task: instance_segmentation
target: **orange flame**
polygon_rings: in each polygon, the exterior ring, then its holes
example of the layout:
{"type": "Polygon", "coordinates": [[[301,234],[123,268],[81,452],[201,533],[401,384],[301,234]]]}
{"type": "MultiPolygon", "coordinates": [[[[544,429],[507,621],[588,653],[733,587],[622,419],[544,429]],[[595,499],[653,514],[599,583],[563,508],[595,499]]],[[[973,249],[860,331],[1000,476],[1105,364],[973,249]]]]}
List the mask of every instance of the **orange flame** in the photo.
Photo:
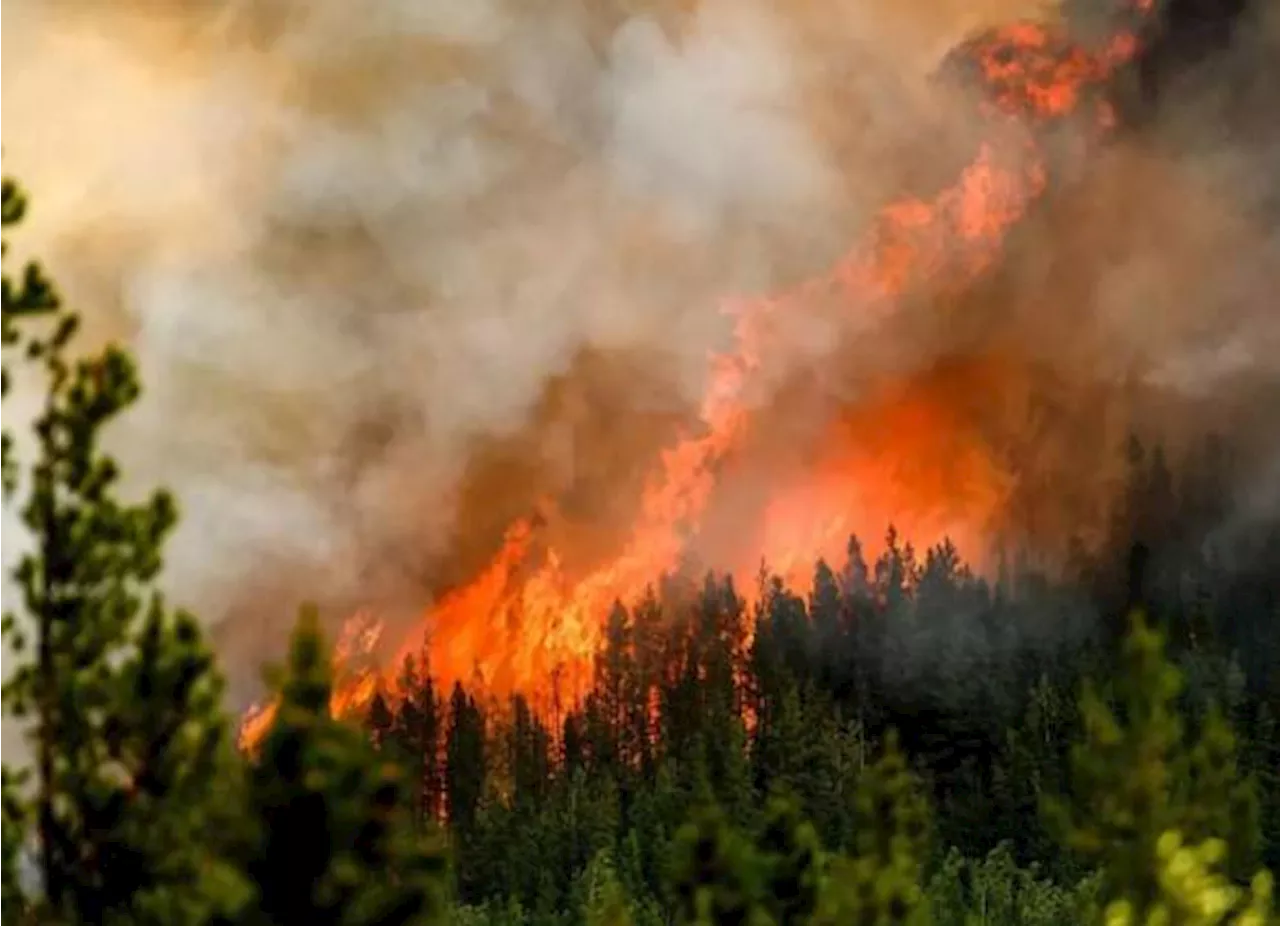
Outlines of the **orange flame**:
{"type": "MultiPolygon", "coordinates": [[[[477,677],[495,695],[519,691],[544,708],[550,698],[575,700],[587,684],[607,613],[615,601],[636,601],[655,580],[676,568],[689,540],[700,528],[717,484],[717,469],[740,448],[752,425],[752,389],[769,359],[776,326],[817,305],[835,306],[869,324],[888,315],[910,287],[926,282],[963,288],[992,266],[1006,234],[1047,186],[1048,166],[1033,127],[1080,111],[1092,92],[1137,51],[1137,39],[1126,31],[1115,36],[1100,53],[1090,54],[1047,26],[1019,22],[984,35],[960,50],[987,90],[986,112],[1013,130],[1018,145],[983,145],[955,183],[930,200],[908,199],[883,208],[865,241],[824,274],[788,292],[761,299],[730,301],[722,309],[734,319],[734,350],[712,357],[698,431],[665,450],[645,489],[636,522],[618,556],[584,575],[572,575],[554,549],[539,548],[535,523],[527,518],[511,525],[497,554],[473,580],[446,595],[425,614],[421,632],[430,637],[431,670],[443,686],[477,677]]],[[[795,578],[819,556],[838,552],[850,532],[851,520],[821,513],[855,510],[888,520],[893,511],[870,508],[863,487],[894,483],[875,456],[875,442],[861,452],[833,434],[832,452],[798,485],[779,493],[764,510],[760,539],[767,556],[784,575],[795,578]]],[[[340,673],[331,708],[338,715],[365,705],[379,685],[393,692],[399,660],[422,649],[422,636],[411,635],[386,673],[349,670],[354,658],[372,653],[378,626],[361,617],[350,622],[333,657],[340,673]]],[[[910,393],[893,398],[897,425],[921,436],[937,432],[928,395],[910,393]]],[[[977,508],[993,510],[1000,491],[995,465],[977,453],[961,462],[962,475],[984,489],[977,508]]],[[[255,745],[270,726],[275,709],[256,707],[245,717],[240,740],[247,749],[255,745]]],[[[1091,125],[1103,133],[1115,123],[1109,104],[1094,98],[1091,125]]],[[[955,535],[955,525],[939,524],[939,530],[955,535]]]]}

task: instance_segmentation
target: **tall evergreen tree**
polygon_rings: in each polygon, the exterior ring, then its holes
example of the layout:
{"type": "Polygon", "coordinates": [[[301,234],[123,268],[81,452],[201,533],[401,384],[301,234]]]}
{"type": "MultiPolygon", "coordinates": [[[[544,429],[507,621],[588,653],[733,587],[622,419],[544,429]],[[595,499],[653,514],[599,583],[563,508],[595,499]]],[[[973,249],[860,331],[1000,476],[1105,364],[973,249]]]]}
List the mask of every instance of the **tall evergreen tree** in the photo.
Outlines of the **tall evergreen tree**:
{"type": "Polygon", "coordinates": [[[1245,890],[1220,873],[1219,866],[1228,850],[1222,840],[1212,839],[1197,845],[1184,845],[1177,831],[1167,831],[1157,842],[1155,856],[1149,861],[1155,876],[1156,891],[1144,904],[1128,896],[1122,896],[1110,902],[1102,918],[1108,926],[1137,926],[1154,923],[1175,926],[1274,926],[1274,882],[1270,872],[1260,871],[1245,890]]]}
{"type": "MultiPolygon", "coordinates": [[[[44,376],[44,400],[34,422],[36,459],[20,481],[11,434],[4,435],[4,483],[6,503],[20,485],[25,495],[20,514],[33,542],[14,572],[23,602],[21,612],[5,612],[3,636],[21,661],[13,670],[3,692],[5,709],[24,725],[35,754],[34,774],[5,775],[6,864],[13,865],[15,840],[31,821],[39,891],[23,899],[12,871],[5,872],[6,912],[30,902],[42,923],[198,923],[232,910],[242,898],[234,872],[220,855],[220,836],[234,828],[236,777],[227,725],[220,711],[221,683],[194,617],[169,610],[153,584],[162,564],[162,547],[178,516],[173,498],[162,490],[133,505],[117,497],[118,465],[100,447],[103,429],[138,399],[141,390],[134,364],[126,352],[112,345],[96,356],[73,359],[70,354],[80,318],[62,307],[55,289],[36,263],[29,263],[15,281],[6,272],[3,283],[3,343],[36,363],[44,376]],[[32,642],[34,659],[24,659],[32,642]]],[[[3,183],[3,224],[7,230],[22,219],[27,204],[16,182],[3,183]]]]}
{"type": "Polygon", "coordinates": [[[551,741],[549,733],[534,714],[527,701],[521,695],[512,699],[512,721],[510,734],[512,777],[512,806],[522,814],[534,814],[549,790],[551,771],[551,741]]]}
{"type": "Polygon", "coordinates": [[[366,721],[371,737],[372,744],[379,750],[385,750],[391,745],[390,739],[394,718],[388,699],[382,690],[377,690],[374,695],[368,707],[366,721]]]}
{"type": "Polygon", "coordinates": [[[405,768],[416,821],[421,828],[442,818],[441,734],[442,728],[441,706],[434,680],[427,670],[428,660],[424,653],[419,659],[409,655],[403,663],[398,681],[399,698],[389,735],[395,757],[405,768]]]}
{"type": "Polygon", "coordinates": [[[455,685],[450,698],[449,715],[449,727],[446,750],[446,788],[449,824],[460,838],[464,838],[473,822],[483,794],[486,780],[486,743],[484,715],[473,697],[467,694],[460,683],[455,685]]]}
{"type": "Polygon", "coordinates": [[[598,753],[598,760],[608,763],[611,773],[616,775],[621,768],[627,768],[636,757],[623,747],[630,745],[624,732],[627,721],[626,697],[633,690],[634,656],[632,646],[630,617],[621,603],[616,601],[606,621],[603,647],[596,660],[595,684],[589,716],[596,731],[592,736],[594,752],[598,753]]]}
{"type": "Polygon", "coordinates": [[[244,926],[423,926],[440,920],[447,882],[444,850],[414,831],[407,797],[398,769],[378,755],[358,730],[330,716],[331,677],[327,652],[312,609],[303,611],[292,641],[289,662],[274,723],[265,736],[250,777],[249,803],[256,826],[246,854],[246,867],[257,890],[250,911],[237,921],[244,926]]]}
{"type": "Polygon", "coordinates": [[[830,885],[824,895],[820,923],[920,924],[927,921],[928,913],[922,889],[922,874],[928,851],[930,827],[929,810],[918,783],[898,746],[896,733],[891,730],[885,739],[881,756],[868,768],[858,788],[853,851],[849,857],[836,859],[830,868],[830,885]]]}
{"type": "Polygon", "coordinates": [[[818,910],[824,884],[826,860],[818,834],[812,824],[804,818],[796,801],[780,796],[770,800],[757,846],[762,861],[764,885],[764,905],[774,926],[808,926],[818,910]]]}
{"type": "Polygon", "coordinates": [[[635,917],[625,890],[619,880],[611,858],[607,852],[602,851],[593,858],[581,877],[582,910],[584,926],[635,926],[635,917]]]}
{"type": "Polygon", "coordinates": [[[1189,767],[1191,791],[1188,802],[1188,818],[1182,832],[1184,837],[1198,842],[1215,837],[1226,840],[1227,855],[1224,861],[1225,873],[1238,881],[1244,881],[1254,875],[1258,865],[1261,836],[1259,826],[1259,802],[1254,778],[1242,773],[1237,760],[1237,743],[1234,731],[1217,705],[1212,705],[1202,724],[1198,740],[1191,751],[1189,767]]]}
{"type": "Polygon", "coordinates": [[[677,834],[671,862],[671,875],[676,897],[676,923],[706,926],[769,926],[770,918],[764,902],[765,864],[753,844],[734,828],[721,812],[713,807],[699,811],[677,834]]]}
{"type": "Polygon", "coordinates": [[[1237,852],[1236,865],[1247,864],[1256,845],[1256,819],[1250,783],[1235,781],[1234,742],[1222,718],[1212,714],[1198,746],[1190,754],[1183,741],[1183,726],[1175,704],[1182,683],[1177,669],[1165,658],[1162,637],[1135,610],[1123,646],[1115,689],[1118,714],[1096,689],[1088,685],[1080,702],[1085,737],[1071,751],[1071,797],[1046,799],[1046,815],[1067,846],[1103,869],[1100,904],[1123,901],[1140,922],[1159,906],[1162,890],[1159,846],[1168,838],[1195,840],[1236,838],[1233,827],[1241,823],[1255,829],[1237,834],[1247,848],[1237,852]]]}

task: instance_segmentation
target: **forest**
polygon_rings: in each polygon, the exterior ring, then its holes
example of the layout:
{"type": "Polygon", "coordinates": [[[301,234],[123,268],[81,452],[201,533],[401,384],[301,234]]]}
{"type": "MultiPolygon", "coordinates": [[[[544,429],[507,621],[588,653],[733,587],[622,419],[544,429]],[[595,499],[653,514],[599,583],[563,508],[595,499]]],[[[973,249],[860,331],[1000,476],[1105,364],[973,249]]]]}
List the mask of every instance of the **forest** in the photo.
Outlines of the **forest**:
{"type": "MultiPolygon", "coordinates": [[[[143,389],[130,355],[115,346],[86,357],[75,348],[79,321],[37,263],[4,276],[5,393],[14,374],[45,377],[31,460],[5,432],[4,488],[33,538],[13,577],[22,603],[5,602],[5,721],[25,726],[31,759],[3,768],[3,917],[11,924],[536,924],[540,926],[698,924],[1261,924],[1275,922],[1273,876],[1280,854],[1280,525],[1265,518],[1211,541],[1230,500],[1230,449],[1210,436],[1175,467],[1161,448],[1131,441],[1127,486],[1102,553],[1078,555],[1064,574],[1048,577],[1015,559],[993,579],[977,576],[951,544],[916,551],[888,527],[884,553],[869,561],[854,537],[842,562],[815,562],[809,587],[791,588],[762,568],[757,589],[743,590],[716,572],[668,575],[643,598],[613,607],[589,692],[550,711],[431,678],[429,651],[404,661],[397,696],[378,694],[358,717],[332,718],[329,653],[313,611],[302,610],[286,664],[271,674],[281,709],[251,755],[239,751],[216,658],[198,619],[167,604],[155,586],[179,502],[161,489],[139,502],[122,497],[118,465],[101,449],[101,432],[143,389]]],[[[6,179],[2,209],[7,236],[27,210],[22,188],[6,179]]]]}

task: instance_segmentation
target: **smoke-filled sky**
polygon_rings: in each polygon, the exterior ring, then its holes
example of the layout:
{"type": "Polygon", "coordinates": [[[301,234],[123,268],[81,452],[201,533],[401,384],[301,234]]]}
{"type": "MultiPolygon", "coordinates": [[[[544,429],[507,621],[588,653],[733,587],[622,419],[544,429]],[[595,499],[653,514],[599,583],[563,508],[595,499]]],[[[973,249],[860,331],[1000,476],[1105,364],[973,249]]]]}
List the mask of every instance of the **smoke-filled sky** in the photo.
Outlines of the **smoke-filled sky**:
{"type": "MultiPolygon", "coordinates": [[[[624,524],[645,468],[701,398],[709,352],[727,343],[720,296],[765,291],[818,271],[841,253],[887,199],[945,181],[972,155],[976,131],[962,94],[928,79],[948,50],[978,27],[1052,12],[1022,0],[653,0],[649,1],[385,0],[381,2],[10,0],[3,10],[5,167],[30,189],[33,213],[13,242],[18,253],[39,253],[85,318],[88,339],[123,338],[137,352],[147,393],[112,438],[134,485],[167,484],[181,501],[184,519],[168,554],[166,580],[178,600],[218,627],[225,647],[250,674],[305,598],[341,611],[367,603],[393,619],[421,612],[436,587],[460,577],[491,552],[505,523],[546,495],[559,499],[573,546],[605,545],[624,524]]],[[[876,332],[795,324],[795,373],[774,411],[842,408],[856,435],[887,455],[952,454],[958,433],[1001,456],[1004,504],[1031,497],[1065,531],[1108,476],[1108,446],[1130,415],[1122,380],[1194,394],[1169,426],[1192,432],[1274,378],[1280,276],[1275,129],[1280,18],[1266,12],[1219,62],[1169,83],[1152,118],[1093,161],[1016,238],[996,279],[960,300],[925,299],[876,332]],[[886,392],[911,396],[925,436],[903,445],[898,419],[874,404],[886,392]]],[[[5,560],[17,550],[7,512],[5,560]]]]}

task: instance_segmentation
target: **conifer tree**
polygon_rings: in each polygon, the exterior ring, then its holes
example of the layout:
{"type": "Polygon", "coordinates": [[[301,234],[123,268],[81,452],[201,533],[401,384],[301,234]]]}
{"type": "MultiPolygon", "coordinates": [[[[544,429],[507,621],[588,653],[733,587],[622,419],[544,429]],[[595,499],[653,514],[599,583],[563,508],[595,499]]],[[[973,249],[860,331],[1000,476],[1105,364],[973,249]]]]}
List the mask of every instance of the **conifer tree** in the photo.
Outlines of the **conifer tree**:
{"type": "MultiPolygon", "coordinates": [[[[70,357],[79,317],[63,308],[54,286],[36,263],[26,264],[17,280],[3,276],[3,340],[6,351],[17,348],[44,375],[44,400],[34,422],[35,458],[20,480],[11,434],[3,435],[5,503],[22,487],[21,516],[33,542],[15,570],[22,608],[4,616],[4,637],[20,661],[4,687],[4,708],[22,724],[34,749],[34,769],[5,775],[5,914],[29,905],[41,923],[199,923],[234,910],[243,895],[232,867],[220,856],[220,835],[235,829],[236,783],[229,732],[220,711],[221,683],[194,617],[168,609],[153,583],[161,568],[163,543],[178,518],[173,498],[161,490],[133,505],[116,496],[119,467],[100,447],[103,429],[138,399],[140,387],[133,361],[116,345],[90,357],[70,357]],[[38,892],[25,897],[13,869],[30,823],[38,892]]],[[[22,220],[27,203],[16,182],[3,183],[3,223],[6,229],[22,220]]],[[[11,385],[6,362],[4,392],[11,385]]]]}
{"type": "Polygon", "coordinates": [[[765,816],[765,822],[757,844],[764,871],[764,903],[775,926],[805,926],[810,923],[818,908],[824,883],[825,856],[817,832],[811,823],[803,818],[798,803],[793,799],[779,795],[770,800],[765,816]]]}
{"type": "Polygon", "coordinates": [[[1166,889],[1159,860],[1171,840],[1235,839],[1237,826],[1244,827],[1238,835],[1244,846],[1232,860],[1237,868],[1250,863],[1257,840],[1255,804],[1251,782],[1237,780],[1233,738],[1221,715],[1211,711],[1199,744],[1190,752],[1184,745],[1182,723],[1175,704],[1182,683],[1177,669],[1164,657],[1162,635],[1147,625],[1143,614],[1134,611],[1123,643],[1115,690],[1118,713],[1089,685],[1080,700],[1085,739],[1071,749],[1071,799],[1053,798],[1045,800],[1046,817],[1068,847],[1103,870],[1099,902],[1104,909],[1119,904],[1141,923],[1161,906],[1166,889]]]}
{"type": "Polygon", "coordinates": [[[446,744],[446,786],[449,824],[460,838],[465,838],[474,820],[484,790],[486,767],[486,743],[483,711],[457,682],[450,697],[449,716],[449,728],[446,744]]]}
{"type": "Polygon", "coordinates": [[[896,859],[917,866],[922,865],[928,853],[930,826],[929,808],[918,779],[908,766],[906,757],[899,747],[897,731],[891,729],[886,733],[880,756],[867,769],[857,787],[854,843],[857,857],[874,856],[887,864],[896,859]]]}
{"type": "Polygon", "coordinates": [[[627,696],[627,728],[624,743],[626,754],[638,758],[637,769],[642,779],[649,780],[654,775],[658,752],[656,738],[658,695],[662,675],[663,611],[653,589],[649,588],[633,611],[630,632],[633,655],[627,696]]]}
{"type": "Polygon", "coordinates": [[[818,676],[824,686],[833,691],[842,685],[844,670],[841,661],[845,654],[842,650],[844,628],[842,622],[844,607],[838,578],[825,561],[819,560],[816,566],[809,601],[808,613],[810,621],[811,647],[811,658],[818,676]]]}
{"type": "Polygon", "coordinates": [[[584,926],[660,926],[667,921],[651,896],[642,889],[638,891],[624,882],[612,853],[602,848],[591,860],[579,877],[576,892],[580,897],[584,926]]]}
{"type": "Polygon", "coordinates": [[[752,843],[733,828],[722,812],[712,806],[701,810],[677,832],[672,858],[672,880],[676,902],[676,923],[703,926],[769,926],[770,922],[763,895],[765,865],[752,843]]]}
{"type": "Polygon", "coordinates": [[[1211,839],[1197,845],[1184,845],[1177,831],[1168,831],[1158,840],[1152,864],[1158,889],[1145,908],[1145,918],[1136,911],[1140,908],[1130,897],[1121,897],[1108,905],[1103,918],[1105,926],[1145,926],[1150,923],[1165,926],[1274,926],[1274,882],[1270,873],[1263,871],[1255,875],[1247,889],[1238,886],[1220,872],[1219,867],[1228,851],[1223,840],[1211,839]]]}
{"type": "Polygon", "coordinates": [[[927,857],[930,827],[928,806],[917,781],[899,748],[895,730],[886,734],[881,756],[867,769],[857,789],[853,855],[833,861],[819,919],[819,923],[916,924],[927,922],[928,914],[921,885],[923,866],[927,857]]]}
{"type": "Polygon", "coordinates": [[[441,768],[441,707],[434,680],[428,670],[428,659],[425,653],[419,657],[407,656],[402,666],[398,682],[400,697],[390,735],[396,757],[405,768],[416,821],[420,827],[438,820],[441,814],[442,781],[441,768]]]}
{"type": "Polygon", "coordinates": [[[1152,864],[1158,839],[1168,829],[1178,827],[1185,809],[1186,772],[1185,757],[1178,751],[1183,729],[1174,703],[1180,688],[1179,673],[1163,658],[1162,641],[1136,612],[1123,648],[1116,688],[1124,718],[1117,717],[1093,685],[1086,685],[1080,706],[1085,738],[1071,752],[1072,803],[1051,797],[1044,803],[1048,819],[1068,847],[1105,870],[1102,903],[1128,894],[1142,916],[1159,891],[1152,864]]]}
{"type": "Polygon", "coordinates": [[[635,921],[626,893],[618,879],[609,853],[602,850],[591,861],[581,876],[583,900],[583,926],[634,926],[635,921]]]}
{"type": "Polygon", "coordinates": [[[1259,825],[1259,804],[1254,778],[1242,774],[1237,759],[1237,743],[1234,731],[1218,706],[1214,703],[1202,723],[1198,740],[1190,754],[1191,791],[1183,837],[1199,842],[1216,837],[1226,839],[1225,873],[1238,881],[1247,880],[1255,873],[1259,859],[1260,830],[1259,825]]]}
{"type": "Polygon", "coordinates": [[[512,776],[512,806],[523,814],[532,815],[545,796],[550,782],[551,766],[551,735],[536,717],[525,698],[517,696],[512,699],[512,718],[510,741],[512,776]]]}
{"type": "Polygon", "coordinates": [[[366,723],[370,733],[372,743],[378,750],[384,750],[389,746],[390,736],[394,720],[394,716],[386,696],[381,689],[374,693],[367,712],[366,723]]]}
{"type": "Polygon", "coordinates": [[[593,749],[610,767],[614,775],[629,766],[633,757],[624,751],[625,738],[624,730],[627,719],[625,697],[631,689],[634,672],[634,655],[632,650],[630,617],[620,602],[616,602],[609,614],[605,628],[604,641],[595,665],[595,689],[589,714],[590,725],[596,729],[592,738],[596,744],[593,749]]]}
{"type": "Polygon", "coordinates": [[[281,686],[279,707],[250,776],[249,802],[257,827],[247,851],[246,868],[258,890],[251,911],[237,922],[247,926],[418,926],[438,922],[443,910],[446,870],[444,851],[414,831],[408,802],[397,767],[379,757],[359,730],[329,716],[332,682],[327,652],[312,609],[304,610],[292,640],[288,667],[281,686]]]}

